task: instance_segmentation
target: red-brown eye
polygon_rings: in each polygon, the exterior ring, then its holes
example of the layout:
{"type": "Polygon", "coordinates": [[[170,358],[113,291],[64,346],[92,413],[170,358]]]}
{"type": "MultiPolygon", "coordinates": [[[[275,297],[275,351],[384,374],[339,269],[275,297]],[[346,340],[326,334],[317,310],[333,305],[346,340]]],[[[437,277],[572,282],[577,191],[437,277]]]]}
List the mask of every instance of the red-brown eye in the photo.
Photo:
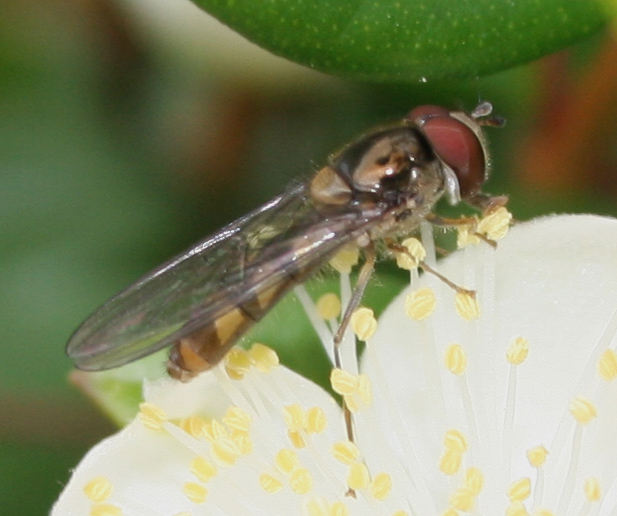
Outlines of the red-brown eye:
{"type": "MultiPolygon", "coordinates": [[[[451,111],[439,106],[425,105],[416,108],[409,113],[408,118],[417,124],[426,135],[438,156],[454,171],[458,180],[461,199],[468,199],[478,192],[485,179],[486,173],[486,160],[484,148],[479,138],[467,124],[451,115],[451,111]]],[[[469,123],[475,123],[471,118],[469,123]]]]}

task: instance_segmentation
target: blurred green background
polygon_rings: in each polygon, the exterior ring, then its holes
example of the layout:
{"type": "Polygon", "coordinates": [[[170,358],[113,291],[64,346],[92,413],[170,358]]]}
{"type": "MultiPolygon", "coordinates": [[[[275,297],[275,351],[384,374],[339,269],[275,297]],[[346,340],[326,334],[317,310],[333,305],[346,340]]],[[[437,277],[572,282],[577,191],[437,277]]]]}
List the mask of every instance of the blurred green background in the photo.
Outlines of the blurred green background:
{"type": "Polygon", "coordinates": [[[509,194],[514,217],[522,219],[555,211],[617,214],[617,96],[617,51],[609,30],[565,51],[532,64],[473,81],[430,82],[404,86],[353,82],[322,75],[272,56],[242,40],[187,2],[158,0],[27,0],[3,2],[0,20],[0,402],[0,502],[3,514],[45,514],[85,450],[115,429],[67,380],[72,365],[64,354],[64,343],[81,320],[111,295],[166,258],[280,192],[293,177],[306,177],[336,148],[375,123],[397,119],[417,104],[432,103],[471,108],[481,99],[489,99],[508,121],[506,128],[490,130],[495,169],[488,191],[509,194]]]}

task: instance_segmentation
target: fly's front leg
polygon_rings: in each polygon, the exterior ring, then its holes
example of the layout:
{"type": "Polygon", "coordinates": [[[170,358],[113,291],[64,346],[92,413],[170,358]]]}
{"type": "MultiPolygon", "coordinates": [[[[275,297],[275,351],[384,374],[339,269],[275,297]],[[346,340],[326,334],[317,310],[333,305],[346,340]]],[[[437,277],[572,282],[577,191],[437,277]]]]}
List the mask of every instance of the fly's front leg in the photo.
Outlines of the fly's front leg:
{"type": "Polygon", "coordinates": [[[478,219],[475,217],[468,217],[450,218],[438,216],[438,215],[431,214],[425,218],[435,226],[443,228],[468,228],[469,234],[479,238],[496,249],[497,245],[496,242],[485,235],[477,231],[478,229],[478,219]]]}
{"type": "Polygon", "coordinates": [[[493,196],[480,192],[479,192],[464,201],[471,206],[477,209],[485,216],[497,210],[498,208],[506,206],[509,200],[508,196],[493,196]]]}
{"type": "Polygon", "coordinates": [[[448,218],[433,214],[430,214],[425,218],[434,225],[439,227],[465,229],[470,236],[476,237],[495,248],[497,247],[496,240],[500,239],[505,233],[503,229],[507,231],[507,227],[511,224],[512,220],[511,214],[505,209],[508,199],[506,196],[498,196],[494,197],[481,193],[477,193],[470,199],[466,200],[467,203],[476,208],[482,212],[482,218],[480,222],[477,217],[470,217],[448,218]]]}

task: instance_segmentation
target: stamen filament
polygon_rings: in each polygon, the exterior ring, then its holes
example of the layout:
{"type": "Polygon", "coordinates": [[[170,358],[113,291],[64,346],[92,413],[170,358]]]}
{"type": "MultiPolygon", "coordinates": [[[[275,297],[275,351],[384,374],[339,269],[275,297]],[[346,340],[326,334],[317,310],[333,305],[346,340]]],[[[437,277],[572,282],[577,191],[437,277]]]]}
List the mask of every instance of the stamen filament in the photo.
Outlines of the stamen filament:
{"type": "Polygon", "coordinates": [[[516,400],[517,382],[518,373],[516,365],[510,365],[508,372],[507,397],[506,398],[502,437],[502,444],[501,451],[504,464],[504,477],[507,478],[510,476],[511,459],[511,453],[507,450],[511,449],[516,400]]]}
{"type": "MultiPolygon", "coordinates": [[[[334,363],[333,348],[332,344],[333,340],[333,334],[328,327],[325,321],[320,316],[314,302],[303,284],[299,284],[294,287],[294,292],[301,304],[306,314],[309,319],[330,359],[331,363],[334,363]]],[[[344,308],[345,304],[342,305],[344,308]]]]}

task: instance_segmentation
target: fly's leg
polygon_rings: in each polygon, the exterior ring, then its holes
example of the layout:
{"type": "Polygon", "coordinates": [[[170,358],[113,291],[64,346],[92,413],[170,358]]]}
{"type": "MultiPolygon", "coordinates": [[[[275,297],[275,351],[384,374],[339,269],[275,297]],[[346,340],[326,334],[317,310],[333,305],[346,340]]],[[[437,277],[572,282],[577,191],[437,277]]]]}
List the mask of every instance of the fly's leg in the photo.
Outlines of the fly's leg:
{"type": "MultiPolygon", "coordinates": [[[[340,354],[340,346],[353,314],[358,307],[363,297],[367,285],[372,275],[374,269],[376,258],[375,248],[372,241],[364,250],[365,261],[360,270],[356,284],[353,291],[349,302],[346,307],[333,340],[334,347],[333,351],[335,367],[341,369],[342,365],[340,354]]],[[[353,416],[343,398],[343,412],[347,438],[350,442],[354,442],[353,416]]],[[[356,494],[354,489],[349,488],[344,495],[355,498],[356,494]]]]}
{"type": "Polygon", "coordinates": [[[480,211],[483,215],[487,215],[501,207],[505,207],[509,200],[508,196],[493,196],[480,192],[478,192],[470,198],[465,200],[466,203],[480,211]]]}
{"type": "Polygon", "coordinates": [[[376,258],[375,250],[372,242],[364,251],[365,261],[361,268],[354,290],[341,320],[334,338],[334,352],[335,366],[341,368],[339,349],[341,343],[345,332],[348,326],[353,313],[359,305],[363,297],[367,285],[372,275],[374,269],[376,258]]]}
{"type": "MultiPolygon", "coordinates": [[[[434,214],[430,214],[425,218],[434,225],[439,227],[448,228],[455,228],[466,227],[471,235],[475,236],[495,248],[497,247],[496,241],[477,231],[478,221],[477,217],[468,217],[450,218],[442,217],[434,214]]],[[[483,216],[489,216],[500,208],[505,207],[508,201],[508,196],[490,196],[480,192],[475,194],[472,198],[466,200],[467,203],[481,211],[483,216]]]]}
{"type": "Polygon", "coordinates": [[[478,219],[474,217],[469,217],[449,218],[433,215],[428,215],[427,220],[433,225],[444,228],[452,228],[465,227],[469,228],[469,234],[475,236],[495,248],[497,247],[497,243],[482,233],[477,232],[478,219]]]}
{"type": "MultiPolygon", "coordinates": [[[[367,285],[372,275],[374,269],[376,258],[376,254],[372,242],[364,251],[365,261],[361,268],[357,281],[349,302],[346,307],[333,340],[333,351],[335,366],[337,368],[342,368],[340,353],[340,346],[344,335],[354,312],[358,307],[363,297],[367,285]]],[[[345,424],[347,437],[350,442],[354,442],[354,436],[352,414],[343,399],[343,407],[345,424]]]]}
{"type": "MultiPolygon", "coordinates": [[[[463,288],[450,280],[423,261],[418,261],[418,267],[427,273],[430,273],[456,292],[465,294],[475,299],[476,294],[475,291],[463,288]]],[[[399,244],[391,240],[386,240],[386,245],[389,250],[395,253],[405,254],[415,261],[416,259],[405,246],[399,244]]]]}

